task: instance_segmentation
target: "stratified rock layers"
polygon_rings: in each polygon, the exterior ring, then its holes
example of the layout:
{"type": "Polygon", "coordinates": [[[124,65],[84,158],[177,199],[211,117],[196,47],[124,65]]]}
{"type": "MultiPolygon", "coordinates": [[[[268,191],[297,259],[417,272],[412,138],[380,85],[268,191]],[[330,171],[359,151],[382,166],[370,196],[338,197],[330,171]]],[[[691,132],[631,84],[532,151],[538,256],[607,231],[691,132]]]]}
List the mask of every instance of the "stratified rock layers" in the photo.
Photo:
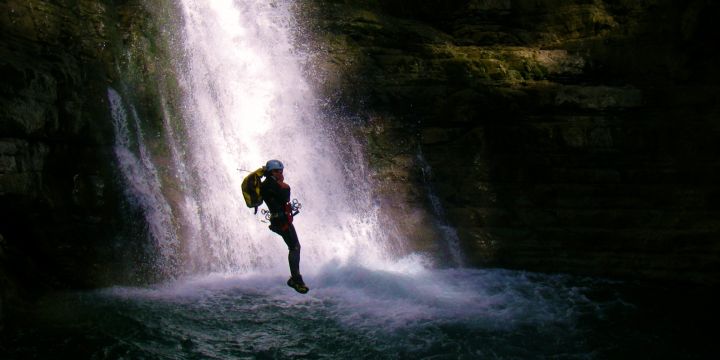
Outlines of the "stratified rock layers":
{"type": "Polygon", "coordinates": [[[310,14],[317,44],[318,86],[330,94],[344,96],[340,103],[368,113],[368,148],[374,159],[378,179],[408,202],[422,203],[423,192],[395,190],[421,186],[428,176],[451,224],[456,227],[468,263],[475,265],[634,278],[718,284],[719,277],[720,181],[719,104],[717,57],[710,48],[720,39],[710,30],[719,6],[701,1],[523,1],[415,2],[397,0],[385,2],[363,1],[313,1],[304,10],[310,14]]]}
{"type": "Polygon", "coordinates": [[[135,270],[144,267],[132,257],[145,255],[142,224],[128,225],[142,218],[126,202],[113,150],[114,138],[112,119],[107,97],[109,86],[124,87],[137,97],[137,112],[149,119],[158,118],[156,66],[158,50],[153,48],[158,21],[149,15],[148,7],[137,1],[123,2],[88,0],[45,1],[37,0],[9,1],[0,3],[0,68],[2,75],[0,87],[0,248],[0,326],[5,308],[50,289],[97,287],[114,283],[141,280],[135,270]]]}

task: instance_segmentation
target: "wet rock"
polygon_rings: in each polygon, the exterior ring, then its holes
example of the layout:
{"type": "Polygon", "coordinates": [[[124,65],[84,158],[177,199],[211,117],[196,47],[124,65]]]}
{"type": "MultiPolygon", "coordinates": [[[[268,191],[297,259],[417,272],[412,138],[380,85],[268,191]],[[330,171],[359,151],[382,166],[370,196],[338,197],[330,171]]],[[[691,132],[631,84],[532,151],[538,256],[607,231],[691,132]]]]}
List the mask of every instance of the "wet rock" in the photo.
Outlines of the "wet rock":
{"type": "Polygon", "coordinates": [[[454,138],[454,133],[453,129],[448,129],[436,127],[431,128],[427,128],[423,129],[421,134],[422,144],[428,145],[442,143],[450,141],[454,138]]]}
{"type": "Polygon", "coordinates": [[[146,7],[135,1],[114,3],[94,0],[26,1],[11,0],[0,3],[0,71],[4,74],[0,86],[0,188],[0,231],[3,244],[0,260],[0,320],[12,303],[14,308],[46,291],[59,289],[95,287],[122,280],[131,258],[116,243],[120,232],[130,228],[118,176],[112,148],[114,136],[107,98],[107,85],[121,82],[140,99],[137,110],[151,120],[157,111],[157,82],[149,78],[169,67],[155,66],[156,54],[142,53],[155,49],[147,38],[159,38],[149,24],[153,22],[146,7]],[[120,70],[130,69],[134,78],[121,78],[120,70]]]}
{"type": "Polygon", "coordinates": [[[642,94],[640,90],[631,88],[616,88],[604,86],[591,87],[581,86],[563,86],[557,94],[555,98],[556,105],[561,106],[569,105],[578,107],[583,109],[602,110],[617,108],[630,108],[642,105],[642,94]]]}
{"type": "Polygon", "coordinates": [[[323,93],[362,112],[372,112],[377,118],[376,127],[394,130],[374,133],[370,160],[381,174],[408,181],[394,183],[396,193],[411,193],[402,187],[421,187],[428,179],[440,199],[450,223],[456,226],[462,246],[472,264],[552,271],[661,279],[676,271],[688,273],[687,281],[720,283],[718,245],[707,245],[703,251],[712,260],[692,262],[689,258],[667,261],[676,250],[663,240],[689,230],[709,236],[717,231],[716,208],[698,198],[717,198],[718,162],[705,155],[719,152],[714,116],[718,114],[717,88],[720,74],[711,64],[717,55],[708,51],[706,44],[720,41],[711,29],[719,6],[699,1],[684,3],[665,1],[637,2],[583,2],[568,0],[429,2],[417,4],[399,0],[385,2],[316,0],[311,25],[325,54],[315,59],[333,80],[316,84],[323,93]],[[401,174],[391,165],[399,153],[424,158],[426,165],[406,161],[401,174]],[[412,177],[413,168],[428,166],[431,171],[414,171],[431,176],[412,177]],[[657,231],[655,219],[667,219],[665,230],[657,231]],[[693,209],[693,214],[679,215],[676,209],[693,209]]]}
{"type": "Polygon", "coordinates": [[[8,260],[6,254],[6,250],[7,244],[2,234],[0,234],[0,334],[3,334],[6,317],[6,308],[9,302],[16,296],[15,291],[15,286],[7,275],[8,266],[7,268],[8,260]]]}

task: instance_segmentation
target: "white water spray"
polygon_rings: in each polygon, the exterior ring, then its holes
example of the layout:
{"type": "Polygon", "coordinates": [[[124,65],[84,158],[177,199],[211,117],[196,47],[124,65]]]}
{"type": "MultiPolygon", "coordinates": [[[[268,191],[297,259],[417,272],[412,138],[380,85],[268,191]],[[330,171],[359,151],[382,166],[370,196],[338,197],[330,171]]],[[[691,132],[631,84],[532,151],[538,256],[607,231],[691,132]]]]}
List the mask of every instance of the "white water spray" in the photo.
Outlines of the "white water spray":
{"type": "MultiPolygon", "coordinates": [[[[181,0],[185,57],[177,63],[184,69],[179,80],[187,96],[184,103],[184,135],[174,132],[167,112],[164,121],[166,145],[170,150],[174,179],[172,201],[157,197],[162,192],[158,184],[151,191],[133,190],[148,209],[161,208],[162,216],[154,216],[155,211],[145,210],[152,229],[164,229],[174,236],[153,235],[157,241],[182,253],[184,272],[228,271],[241,272],[272,270],[287,273],[286,246],[281,238],[268,230],[260,215],[254,215],[244,204],[240,186],[244,175],[236,169],[254,170],[270,159],[279,159],[285,163],[285,179],[292,187],[292,195],[304,204],[295,224],[302,246],[301,272],[306,273],[318,270],[325,264],[354,262],[370,268],[388,269],[406,265],[389,261],[393,256],[389,236],[379,227],[378,213],[368,195],[370,191],[361,151],[356,153],[351,165],[341,163],[338,143],[315,108],[316,100],[304,77],[301,66],[304,55],[295,51],[291,38],[296,26],[289,1],[243,0],[181,0]],[[174,214],[167,205],[168,201],[173,204],[174,214]]],[[[150,173],[125,173],[127,178],[156,176],[150,173]]],[[[146,160],[130,159],[138,163],[146,160]]]]}
{"type": "Polygon", "coordinates": [[[172,273],[177,253],[179,242],[173,221],[172,211],[161,190],[161,182],[149,151],[143,139],[143,134],[139,116],[132,106],[125,106],[119,93],[111,87],[108,91],[108,98],[110,105],[115,133],[115,154],[128,187],[127,192],[129,196],[144,212],[149,228],[149,234],[155,242],[161,261],[155,266],[159,272],[167,274],[172,273]],[[125,109],[130,109],[130,115],[125,109]]]}

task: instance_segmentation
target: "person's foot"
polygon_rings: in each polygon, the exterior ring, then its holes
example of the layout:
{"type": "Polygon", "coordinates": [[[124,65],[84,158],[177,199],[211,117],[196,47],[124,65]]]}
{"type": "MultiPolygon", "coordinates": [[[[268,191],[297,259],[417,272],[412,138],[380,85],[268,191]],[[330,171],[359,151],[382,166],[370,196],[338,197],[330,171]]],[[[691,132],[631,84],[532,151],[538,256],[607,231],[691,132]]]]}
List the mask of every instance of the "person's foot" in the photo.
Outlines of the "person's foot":
{"type": "Polygon", "coordinates": [[[299,293],[303,294],[308,293],[309,289],[305,284],[301,276],[297,276],[299,277],[292,277],[287,281],[287,285],[294,289],[295,290],[299,293]]]}

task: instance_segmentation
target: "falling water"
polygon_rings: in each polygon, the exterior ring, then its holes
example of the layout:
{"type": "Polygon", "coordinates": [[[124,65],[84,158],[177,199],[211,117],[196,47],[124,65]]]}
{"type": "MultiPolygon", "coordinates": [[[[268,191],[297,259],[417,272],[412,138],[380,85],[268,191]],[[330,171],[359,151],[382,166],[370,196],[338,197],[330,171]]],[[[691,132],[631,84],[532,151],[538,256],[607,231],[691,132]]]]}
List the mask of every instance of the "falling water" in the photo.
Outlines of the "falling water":
{"type": "MultiPolygon", "coordinates": [[[[116,147],[133,194],[143,205],[153,238],[161,248],[174,249],[178,254],[163,253],[164,261],[173,256],[180,256],[184,265],[180,272],[191,273],[214,271],[246,272],[272,269],[283,271],[286,266],[278,255],[286,251],[283,241],[268,230],[263,217],[245,206],[240,186],[244,176],[270,159],[280,159],[285,165],[285,178],[292,188],[292,196],[302,203],[303,207],[295,222],[303,249],[302,258],[303,273],[316,270],[328,262],[359,263],[372,268],[386,268],[392,264],[391,240],[378,226],[377,212],[367,195],[370,191],[361,151],[352,152],[352,157],[341,160],[342,146],[316,109],[317,101],[304,77],[302,66],[306,56],[295,49],[291,36],[297,25],[291,10],[292,2],[255,0],[247,1],[218,0],[214,1],[181,0],[184,56],[175,60],[181,74],[179,81],[185,92],[183,132],[175,132],[166,110],[164,122],[165,140],[169,147],[175,192],[171,199],[164,198],[149,155],[144,154],[142,134],[137,134],[141,155],[134,156],[127,142],[120,141],[116,147]],[[341,161],[352,161],[351,167],[341,161]]],[[[110,89],[109,97],[113,105],[116,124],[128,124],[118,93],[110,89]]],[[[116,130],[123,140],[127,125],[119,125],[116,130]]]]}
{"type": "Polygon", "coordinates": [[[417,159],[421,167],[424,182],[428,192],[427,196],[433,212],[436,218],[436,225],[445,243],[452,260],[456,266],[464,266],[463,256],[461,252],[459,238],[456,229],[446,222],[446,218],[445,211],[430,181],[432,177],[432,169],[425,159],[420,150],[417,155],[417,159]]]}
{"type": "Polygon", "coordinates": [[[108,95],[115,133],[115,143],[114,150],[122,173],[124,174],[127,186],[127,194],[143,211],[148,222],[150,236],[154,239],[161,261],[150,265],[161,275],[171,275],[174,263],[179,242],[172,217],[172,211],[161,190],[162,185],[148,148],[143,140],[144,136],[139,117],[134,107],[123,104],[123,100],[117,90],[109,88],[108,95]],[[126,108],[130,110],[128,115],[126,108]]]}

